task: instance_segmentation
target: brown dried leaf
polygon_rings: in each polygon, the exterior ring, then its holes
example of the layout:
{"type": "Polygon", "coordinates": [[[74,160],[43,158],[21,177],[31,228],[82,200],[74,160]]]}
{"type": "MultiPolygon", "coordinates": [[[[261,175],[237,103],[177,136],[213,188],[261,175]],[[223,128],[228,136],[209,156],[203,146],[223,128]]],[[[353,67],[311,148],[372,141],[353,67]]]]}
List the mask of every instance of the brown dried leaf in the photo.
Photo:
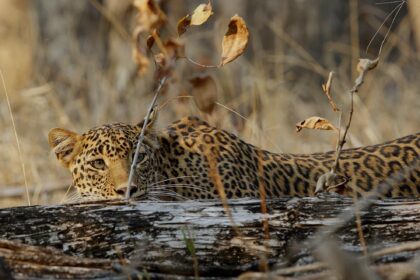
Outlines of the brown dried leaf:
{"type": "Polygon", "coordinates": [[[184,33],[185,33],[187,29],[191,24],[191,19],[190,15],[186,15],[186,16],[179,20],[177,26],[178,37],[179,36],[180,36],[184,33]]]}
{"type": "Polygon", "coordinates": [[[297,124],[296,125],[296,132],[300,132],[303,128],[311,129],[326,130],[337,130],[329,121],[325,119],[320,117],[315,116],[306,119],[297,124]]]}
{"type": "Polygon", "coordinates": [[[206,22],[211,15],[213,14],[212,9],[211,3],[210,1],[206,4],[200,4],[194,11],[191,17],[191,21],[190,24],[193,25],[200,25],[206,22]]]}
{"type": "Polygon", "coordinates": [[[153,0],[134,0],[133,5],[137,8],[138,12],[137,24],[140,31],[141,32],[145,31],[150,32],[154,29],[158,29],[161,26],[166,22],[166,16],[159,7],[153,0]]]}
{"type": "Polygon", "coordinates": [[[211,76],[207,75],[197,75],[189,80],[193,87],[192,94],[195,103],[198,108],[203,112],[208,114],[212,113],[215,107],[217,99],[217,88],[216,84],[214,80],[211,76]]]}
{"type": "Polygon", "coordinates": [[[242,54],[247,46],[249,37],[249,33],[245,22],[242,17],[236,15],[231,18],[229,23],[228,30],[223,38],[222,47],[222,55],[221,62],[219,66],[222,66],[232,61],[242,54]]]}
{"type": "Polygon", "coordinates": [[[192,25],[200,25],[207,21],[209,17],[213,14],[212,10],[212,6],[209,0],[208,4],[201,4],[196,8],[191,17],[189,14],[184,17],[178,21],[177,28],[178,36],[180,36],[184,33],[186,32],[187,28],[191,26],[192,25]]]}

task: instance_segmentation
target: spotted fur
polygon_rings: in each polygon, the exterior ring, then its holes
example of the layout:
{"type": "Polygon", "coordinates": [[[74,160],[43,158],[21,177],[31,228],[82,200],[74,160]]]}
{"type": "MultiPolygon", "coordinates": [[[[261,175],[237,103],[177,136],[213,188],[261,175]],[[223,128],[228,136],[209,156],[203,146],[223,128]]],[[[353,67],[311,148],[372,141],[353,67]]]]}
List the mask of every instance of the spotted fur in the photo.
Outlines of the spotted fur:
{"type": "MultiPolygon", "coordinates": [[[[233,134],[213,127],[196,117],[188,117],[177,121],[161,131],[157,132],[152,129],[153,121],[149,124],[145,134],[145,141],[141,151],[140,161],[137,165],[132,197],[144,195],[178,197],[197,199],[210,199],[219,197],[215,183],[219,178],[228,198],[259,197],[262,185],[268,197],[276,197],[285,195],[300,196],[314,195],[316,183],[319,177],[330,170],[334,160],[334,152],[307,154],[277,154],[266,151],[245,142],[233,134]],[[216,167],[216,175],[210,171],[212,165],[216,167]]],[[[85,198],[114,198],[123,196],[126,188],[131,158],[136,142],[137,136],[141,130],[140,125],[112,124],[93,129],[81,136],[70,134],[78,139],[74,142],[75,151],[67,152],[67,160],[57,147],[66,142],[50,131],[50,143],[60,161],[73,173],[73,184],[85,198]],[[93,170],[91,161],[97,158],[102,158],[106,165],[105,170],[93,170]],[[115,165],[119,171],[114,173],[115,165]]],[[[403,196],[420,197],[420,168],[419,164],[420,132],[381,144],[343,150],[338,167],[338,177],[334,181],[339,187],[334,190],[346,195],[351,195],[354,189],[362,195],[376,188],[391,178],[391,187],[383,195],[389,197],[398,197],[403,196]]]]}

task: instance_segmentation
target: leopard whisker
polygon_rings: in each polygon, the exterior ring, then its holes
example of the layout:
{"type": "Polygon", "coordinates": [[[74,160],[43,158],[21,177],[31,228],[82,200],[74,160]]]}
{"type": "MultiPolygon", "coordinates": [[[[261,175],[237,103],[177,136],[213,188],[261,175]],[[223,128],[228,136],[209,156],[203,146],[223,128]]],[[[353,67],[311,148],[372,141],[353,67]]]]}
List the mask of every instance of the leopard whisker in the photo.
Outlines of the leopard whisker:
{"type": "Polygon", "coordinates": [[[161,201],[158,197],[154,197],[153,195],[145,197],[147,198],[147,199],[152,201],[155,202],[161,201]]]}
{"type": "Polygon", "coordinates": [[[151,195],[162,195],[172,197],[177,199],[188,200],[188,198],[177,193],[168,191],[169,192],[164,192],[158,191],[160,192],[151,192],[151,195]]]}
{"type": "Polygon", "coordinates": [[[200,176],[180,176],[178,177],[169,178],[159,181],[155,182],[152,184],[148,186],[151,187],[159,184],[165,182],[178,179],[187,178],[195,178],[200,176]]]}
{"type": "Polygon", "coordinates": [[[81,201],[82,199],[81,195],[77,192],[75,192],[71,194],[67,196],[66,196],[62,202],[64,204],[76,203],[81,201]]]}
{"type": "Polygon", "coordinates": [[[187,184],[168,184],[166,185],[162,185],[155,187],[153,187],[153,190],[158,189],[167,189],[172,187],[172,188],[176,187],[180,187],[184,189],[187,189],[198,190],[205,193],[211,194],[211,191],[207,190],[204,189],[193,185],[187,184]]]}

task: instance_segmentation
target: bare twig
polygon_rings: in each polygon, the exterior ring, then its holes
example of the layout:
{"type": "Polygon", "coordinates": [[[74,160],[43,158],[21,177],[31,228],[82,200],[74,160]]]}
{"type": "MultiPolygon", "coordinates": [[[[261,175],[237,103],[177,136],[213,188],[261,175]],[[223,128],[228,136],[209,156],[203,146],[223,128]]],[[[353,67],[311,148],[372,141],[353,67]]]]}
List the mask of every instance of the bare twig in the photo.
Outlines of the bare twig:
{"type": "MultiPolygon", "coordinates": [[[[258,161],[259,189],[261,205],[261,212],[264,216],[262,223],[263,223],[264,240],[266,241],[270,240],[269,225],[267,217],[268,210],[267,209],[266,197],[266,193],[264,181],[263,154],[262,150],[258,150],[258,161]]],[[[260,261],[260,271],[268,271],[268,267],[267,256],[263,255],[263,256],[260,261]]],[[[263,242],[265,246],[268,246],[267,242],[263,242]]]]}
{"type": "Polygon", "coordinates": [[[134,177],[134,170],[137,163],[139,151],[143,141],[146,128],[147,125],[152,111],[156,103],[157,98],[163,86],[168,78],[167,76],[163,76],[160,80],[159,84],[155,92],[155,94],[152,101],[149,106],[146,116],[144,119],[143,127],[139,136],[135,152],[132,164],[131,164],[129,176],[127,189],[126,196],[127,201],[130,197],[130,190],[134,177]]]}
{"type": "Polygon", "coordinates": [[[340,155],[344,145],[346,142],[346,137],[351,124],[352,119],[354,111],[354,90],[350,91],[350,108],[348,120],[342,137],[340,141],[338,142],[338,146],[335,161],[332,170],[333,173],[336,173],[339,163],[339,161],[340,155]]]}
{"type": "Polygon", "coordinates": [[[331,91],[332,82],[335,74],[332,70],[329,74],[329,76],[327,82],[324,84],[322,84],[322,88],[324,93],[325,93],[332,108],[334,112],[340,111],[340,110],[336,105],[332,98],[331,91]]]}
{"type": "Polygon", "coordinates": [[[354,111],[354,94],[358,92],[360,88],[364,81],[365,76],[367,72],[376,68],[379,62],[379,58],[378,56],[375,60],[363,59],[359,59],[359,63],[357,64],[357,68],[359,75],[356,79],[352,88],[349,92],[350,94],[350,108],[348,120],[342,137],[337,143],[336,154],[335,160],[330,172],[324,174],[319,178],[316,186],[315,193],[318,193],[328,188],[335,180],[338,177],[336,173],[339,165],[339,161],[340,157],[343,147],[346,142],[346,138],[350,127],[354,111]]]}

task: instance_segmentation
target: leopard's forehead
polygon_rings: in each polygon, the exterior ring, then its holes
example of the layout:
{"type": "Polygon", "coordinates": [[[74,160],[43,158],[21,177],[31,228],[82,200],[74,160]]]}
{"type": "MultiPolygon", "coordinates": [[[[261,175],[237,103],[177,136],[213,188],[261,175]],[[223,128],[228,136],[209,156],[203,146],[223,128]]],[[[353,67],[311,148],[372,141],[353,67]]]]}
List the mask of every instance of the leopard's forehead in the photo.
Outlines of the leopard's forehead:
{"type": "Polygon", "coordinates": [[[138,132],[137,128],[131,125],[120,123],[115,123],[96,127],[83,134],[83,150],[88,153],[92,153],[92,152],[104,154],[115,153],[120,154],[124,154],[132,148],[133,144],[136,140],[138,132]]]}
{"type": "Polygon", "coordinates": [[[96,127],[83,134],[84,139],[92,141],[111,140],[115,141],[115,140],[131,138],[136,136],[138,132],[137,128],[134,126],[122,123],[112,123],[114,124],[109,124],[96,127]]]}

